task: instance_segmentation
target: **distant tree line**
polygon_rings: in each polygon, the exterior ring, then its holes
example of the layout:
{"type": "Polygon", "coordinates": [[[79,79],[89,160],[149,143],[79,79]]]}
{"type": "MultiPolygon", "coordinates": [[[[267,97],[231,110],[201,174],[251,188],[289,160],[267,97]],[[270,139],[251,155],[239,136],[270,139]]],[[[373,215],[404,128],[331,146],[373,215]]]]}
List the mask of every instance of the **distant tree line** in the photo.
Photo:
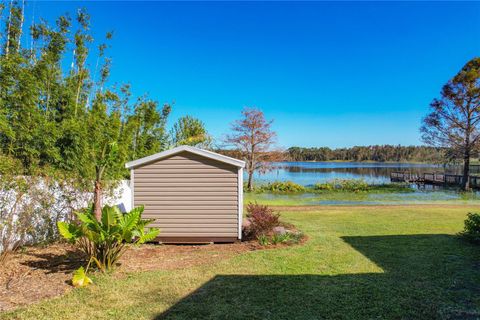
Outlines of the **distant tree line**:
{"type": "Polygon", "coordinates": [[[284,160],[295,161],[368,161],[391,162],[419,162],[442,163],[444,156],[444,149],[435,147],[425,146],[411,146],[389,145],[374,145],[370,146],[356,146],[349,148],[339,148],[333,149],[326,147],[313,147],[309,148],[301,147],[292,147],[287,149],[284,155],[284,160]]]}

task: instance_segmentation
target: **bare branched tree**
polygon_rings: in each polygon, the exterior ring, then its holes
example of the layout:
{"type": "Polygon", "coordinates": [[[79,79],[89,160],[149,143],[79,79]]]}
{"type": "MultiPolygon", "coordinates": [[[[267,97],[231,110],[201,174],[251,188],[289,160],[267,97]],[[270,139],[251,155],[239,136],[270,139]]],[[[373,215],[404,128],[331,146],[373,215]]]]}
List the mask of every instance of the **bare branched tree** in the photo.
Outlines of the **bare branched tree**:
{"type": "Polygon", "coordinates": [[[470,159],[480,146],[480,58],[474,58],[463,67],[456,76],[451,79],[442,89],[440,99],[434,99],[430,106],[432,112],[425,117],[421,128],[422,138],[426,144],[447,148],[450,156],[458,159],[462,159],[464,167],[463,172],[462,186],[464,190],[470,189],[469,180],[469,173],[470,159]]]}
{"type": "Polygon", "coordinates": [[[242,118],[234,122],[231,126],[232,134],[227,135],[226,142],[236,147],[246,162],[246,170],[248,175],[247,186],[248,190],[253,190],[253,175],[255,171],[264,172],[270,168],[270,161],[274,160],[272,157],[276,154],[271,152],[276,139],[276,133],[270,129],[273,120],[267,121],[264,116],[263,112],[258,109],[245,107],[242,111],[242,118]]]}

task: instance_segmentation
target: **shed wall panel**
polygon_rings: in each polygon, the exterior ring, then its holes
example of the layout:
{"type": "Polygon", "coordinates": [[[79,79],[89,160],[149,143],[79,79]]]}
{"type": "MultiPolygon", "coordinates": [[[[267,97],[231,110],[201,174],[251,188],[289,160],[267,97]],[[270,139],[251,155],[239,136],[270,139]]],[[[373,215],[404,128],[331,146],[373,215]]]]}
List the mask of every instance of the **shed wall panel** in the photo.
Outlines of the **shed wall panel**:
{"type": "Polygon", "coordinates": [[[160,237],[227,237],[238,238],[238,170],[235,166],[186,152],[182,153],[135,168],[134,183],[134,202],[136,206],[144,205],[145,209],[143,217],[147,218],[156,219],[151,225],[161,229],[160,237]]]}

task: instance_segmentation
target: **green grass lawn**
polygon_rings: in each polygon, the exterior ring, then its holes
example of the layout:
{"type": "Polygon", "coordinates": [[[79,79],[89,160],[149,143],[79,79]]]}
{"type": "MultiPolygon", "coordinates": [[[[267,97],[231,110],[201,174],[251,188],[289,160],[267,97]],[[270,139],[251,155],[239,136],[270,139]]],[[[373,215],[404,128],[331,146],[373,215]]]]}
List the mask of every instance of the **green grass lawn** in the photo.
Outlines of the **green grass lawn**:
{"type": "Polygon", "coordinates": [[[456,191],[438,191],[432,192],[410,189],[397,191],[394,189],[386,191],[378,190],[373,190],[365,192],[352,192],[330,191],[311,193],[307,192],[293,193],[274,193],[270,192],[252,193],[245,193],[245,203],[256,201],[263,204],[288,206],[303,205],[376,205],[401,204],[447,204],[470,205],[480,205],[480,194],[471,192],[467,193],[460,193],[456,191]]]}
{"type": "Polygon", "coordinates": [[[182,270],[133,273],[120,277],[114,275],[95,277],[96,284],[88,288],[74,290],[66,295],[0,316],[6,319],[244,319],[478,319],[480,315],[480,248],[465,242],[455,236],[462,228],[466,213],[475,209],[467,206],[450,207],[434,206],[428,207],[414,206],[386,207],[327,207],[312,211],[281,212],[283,220],[293,223],[308,235],[309,241],[301,246],[248,252],[212,264],[193,267],[182,270]]]}

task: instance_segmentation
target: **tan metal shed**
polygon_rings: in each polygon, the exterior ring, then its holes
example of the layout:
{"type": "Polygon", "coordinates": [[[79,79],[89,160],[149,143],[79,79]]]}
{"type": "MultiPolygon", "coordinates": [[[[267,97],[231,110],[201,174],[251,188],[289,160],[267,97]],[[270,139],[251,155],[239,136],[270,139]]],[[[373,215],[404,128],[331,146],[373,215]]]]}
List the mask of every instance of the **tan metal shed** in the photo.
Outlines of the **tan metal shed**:
{"type": "Polygon", "coordinates": [[[241,234],[243,203],[243,169],[245,165],[243,161],[205,150],[189,146],[181,146],[127,163],[125,167],[131,170],[132,207],[143,205],[145,209],[143,217],[155,219],[152,225],[161,229],[158,241],[169,243],[233,242],[241,239],[241,234]]]}

